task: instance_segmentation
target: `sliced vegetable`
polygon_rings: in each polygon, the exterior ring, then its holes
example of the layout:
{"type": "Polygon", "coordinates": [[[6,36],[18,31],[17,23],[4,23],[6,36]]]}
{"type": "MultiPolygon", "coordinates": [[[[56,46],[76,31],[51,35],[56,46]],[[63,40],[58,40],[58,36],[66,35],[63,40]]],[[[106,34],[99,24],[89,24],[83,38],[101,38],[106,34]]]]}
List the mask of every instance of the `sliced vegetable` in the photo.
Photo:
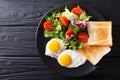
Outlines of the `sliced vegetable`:
{"type": "Polygon", "coordinates": [[[79,16],[83,13],[83,11],[78,5],[76,8],[75,6],[72,10],[73,13],[79,16]]]}
{"type": "Polygon", "coordinates": [[[86,28],[87,26],[88,25],[84,22],[79,20],[73,20],[75,21],[71,21],[71,23],[73,26],[77,26],[81,28],[86,28]]]}
{"type": "Polygon", "coordinates": [[[78,18],[78,16],[72,12],[69,11],[67,7],[65,7],[65,11],[64,12],[63,11],[61,15],[66,17],[69,21],[73,21],[73,20],[78,18]]]}
{"type": "Polygon", "coordinates": [[[53,23],[50,21],[46,21],[45,23],[44,21],[43,27],[44,25],[44,29],[48,31],[52,31],[53,29],[53,23]]]}
{"type": "Polygon", "coordinates": [[[80,32],[78,35],[78,39],[80,42],[84,42],[84,43],[88,41],[88,34],[84,32],[80,32]]]}
{"type": "Polygon", "coordinates": [[[72,26],[74,25],[69,24],[68,29],[70,29],[74,30],[74,34],[76,35],[80,32],[87,32],[87,29],[85,28],[81,28],[77,26],[72,26]]]}
{"type": "Polygon", "coordinates": [[[72,30],[67,30],[65,34],[65,36],[69,36],[74,35],[74,31],[72,30]]]}
{"type": "Polygon", "coordinates": [[[46,21],[51,21],[53,23],[53,27],[57,27],[58,25],[62,25],[58,18],[60,17],[61,13],[55,12],[51,12],[51,15],[46,15],[45,18],[46,21]]]}
{"type": "Polygon", "coordinates": [[[60,16],[59,21],[60,19],[61,24],[62,23],[64,27],[67,27],[68,25],[68,19],[64,16],[60,16]]]}

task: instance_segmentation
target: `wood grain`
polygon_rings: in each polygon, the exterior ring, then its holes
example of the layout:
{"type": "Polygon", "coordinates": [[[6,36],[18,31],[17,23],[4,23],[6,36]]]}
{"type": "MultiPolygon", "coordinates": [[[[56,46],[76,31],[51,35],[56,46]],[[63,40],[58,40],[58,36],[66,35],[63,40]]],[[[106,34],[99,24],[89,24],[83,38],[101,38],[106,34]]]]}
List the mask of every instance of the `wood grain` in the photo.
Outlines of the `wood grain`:
{"type": "Polygon", "coordinates": [[[119,24],[120,15],[119,17],[120,8],[116,6],[118,6],[120,2],[109,0],[109,4],[107,2],[108,0],[104,1],[104,0],[97,1],[89,0],[82,1],[90,5],[102,13],[106,20],[112,20],[113,22],[113,42],[114,44],[110,53],[103,58],[97,66],[98,66],[97,70],[90,74],[86,76],[79,78],[74,78],[66,77],[56,73],[57,72],[52,71],[52,69],[48,68],[41,59],[37,50],[36,42],[35,40],[36,30],[38,26],[38,24],[41,18],[46,12],[52,8],[61,4],[68,3],[68,2],[79,1],[77,0],[54,0],[50,1],[44,0],[1,0],[0,3],[0,80],[81,80],[79,79],[86,80],[119,80],[120,78],[120,56],[119,51],[120,53],[120,46],[119,48],[120,42],[120,26],[120,22],[119,24]],[[117,7],[115,12],[113,7],[117,7]],[[103,3],[107,3],[106,5],[102,5],[103,3]],[[109,9],[109,5],[110,7],[112,9],[109,9]]]}

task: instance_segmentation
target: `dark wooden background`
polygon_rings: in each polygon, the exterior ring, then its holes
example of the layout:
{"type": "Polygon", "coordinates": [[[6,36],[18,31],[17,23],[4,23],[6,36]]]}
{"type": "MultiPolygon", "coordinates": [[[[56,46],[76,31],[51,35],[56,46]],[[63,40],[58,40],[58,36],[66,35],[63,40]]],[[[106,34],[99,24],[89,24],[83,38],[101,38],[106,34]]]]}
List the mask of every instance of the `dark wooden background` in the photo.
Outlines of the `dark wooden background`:
{"type": "Polygon", "coordinates": [[[118,0],[0,0],[0,80],[120,80],[120,1],[118,0]],[[82,1],[96,9],[104,16],[106,20],[112,20],[113,22],[113,38],[114,46],[112,47],[112,51],[106,56],[105,56],[99,64],[98,69],[92,73],[86,76],[78,78],[72,78],[63,76],[54,72],[43,63],[41,59],[37,50],[35,39],[35,33],[38,26],[37,26],[42,16],[50,9],[58,5],[65,3],[71,2],[75,2],[76,1],[82,1]]]}

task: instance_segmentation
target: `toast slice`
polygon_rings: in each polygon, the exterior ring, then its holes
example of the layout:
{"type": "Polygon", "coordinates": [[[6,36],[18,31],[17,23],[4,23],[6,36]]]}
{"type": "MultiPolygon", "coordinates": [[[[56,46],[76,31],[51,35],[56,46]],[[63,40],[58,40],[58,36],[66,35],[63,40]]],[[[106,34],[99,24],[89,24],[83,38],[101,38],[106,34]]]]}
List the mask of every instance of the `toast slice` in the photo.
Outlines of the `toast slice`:
{"type": "Polygon", "coordinates": [[[96,46],[85,44],[86,45],[82,48],[77,50],[86,57],[88,61],[89,61],[94,65],[96,65],[102,58],[104,56],[110,52],[111,50],[111,48],[110,47],[100,46],[96,46]]]}
{"type": "Polygon", "coordinates": [[[110,21],[99,21],[101,22],[97,21],[89,21],[91,22],[87,22],[88,28],[87,26],[89,36],[88,41],[88,45],[97,45],[108,46],[112,46],[112,22],[110,21]]]}

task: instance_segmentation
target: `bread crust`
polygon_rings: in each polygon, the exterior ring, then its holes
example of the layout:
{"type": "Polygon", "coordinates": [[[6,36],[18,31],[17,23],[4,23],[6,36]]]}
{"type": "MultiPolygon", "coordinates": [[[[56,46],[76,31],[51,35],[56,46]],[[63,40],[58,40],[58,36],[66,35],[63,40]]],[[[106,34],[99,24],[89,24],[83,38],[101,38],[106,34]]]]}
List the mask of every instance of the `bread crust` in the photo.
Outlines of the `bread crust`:
{"type": "Polygon", "coordinates": [[[91,46],[87,44],[81,49],[78,49],[78,53],[79,52],[84,55],[87,59],[89,61],[94,65],[96,65],[102,58],[104,56],[110,52],[111,50],[111,48],[110,47],[100,46],[92,46],[91,44],[91,46]]]}
{"type": "Polygon", "coordinates": [[[88,45],[95,45],[108,46],[112,46],[113,45],[112,40],[112,22],[110,21],[104,21],[100,22],[96,21],[92,21],[87,23],[88,26],[87,27],[89,36],[88,41],[88,45]]]}

